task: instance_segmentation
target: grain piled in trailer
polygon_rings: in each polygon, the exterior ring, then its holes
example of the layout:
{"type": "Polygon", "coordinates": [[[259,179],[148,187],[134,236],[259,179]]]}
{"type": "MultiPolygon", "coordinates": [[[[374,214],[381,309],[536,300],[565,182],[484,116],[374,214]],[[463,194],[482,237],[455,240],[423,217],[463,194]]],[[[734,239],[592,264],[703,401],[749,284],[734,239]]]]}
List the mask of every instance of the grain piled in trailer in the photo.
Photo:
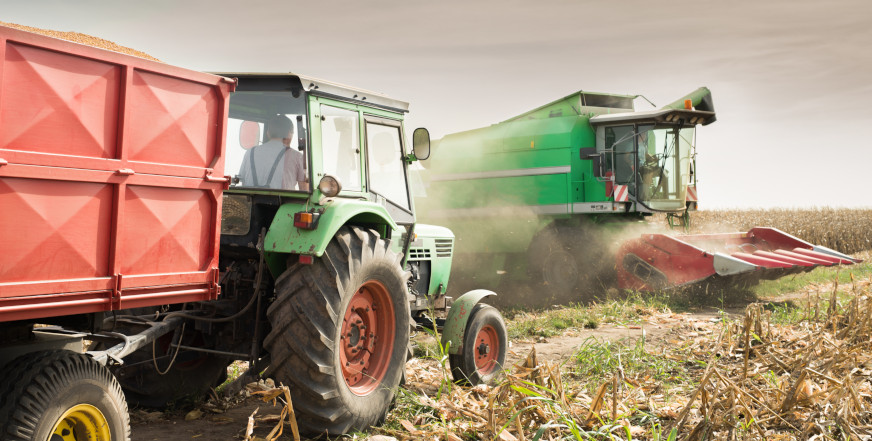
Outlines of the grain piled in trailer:
{"type": "Polygon", "coordinates": [[[5,26],[34,33],[40,34],[81,44],[108,50],[135,56],[155,61],[160,61],[160,60],[145,53],[134,49],[119,45],[111,41],[103,39],[86,34],[75,32],[64,32],[44,29],[4,22],[0,21],[0,26],[5,26]]]}

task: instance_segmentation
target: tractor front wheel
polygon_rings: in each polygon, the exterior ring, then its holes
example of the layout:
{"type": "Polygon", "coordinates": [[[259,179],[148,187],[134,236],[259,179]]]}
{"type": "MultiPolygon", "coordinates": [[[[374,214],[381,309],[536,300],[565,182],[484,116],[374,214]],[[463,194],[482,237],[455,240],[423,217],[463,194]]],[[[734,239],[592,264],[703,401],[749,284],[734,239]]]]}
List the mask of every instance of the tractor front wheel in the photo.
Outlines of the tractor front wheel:
{"type": "Polygon", "coordinates": [[[501,315],[493,306],[478,304],[472,309],[463,338],[463,346],[460,354],[449,354],[449,362],[455,382],[474,385],[491,383],[500,373],[504,365],[508,346],[506,327],[501,315]]]}
{"type": "Polygon", "coordinates": [[[75,441],[80,440],[103,441],[129,441],[130,435],[128,408],[120,385],[107,369],[86,355],[62,350],[35,352],[16,359],[5,368],[0,386],[0,439],[11,441],[75,441]]]}
{"type": "Polygon", "coordinates": [[[291,386],[291,393],[301,430],[310,433],[342,434],[352,430],[361,430],[381,422],[387,413],[403,374],[409,335],[410,312],[405,272],[401,268],[399,256],[391,251],[388,243],[373,230],[344,226],[331,241],[323,256],[310,265],[293,264],[276,282],[276,298],[266,313],[273,328],[263,343],[271,355],[271,373],[278,381],[291,386]]]}

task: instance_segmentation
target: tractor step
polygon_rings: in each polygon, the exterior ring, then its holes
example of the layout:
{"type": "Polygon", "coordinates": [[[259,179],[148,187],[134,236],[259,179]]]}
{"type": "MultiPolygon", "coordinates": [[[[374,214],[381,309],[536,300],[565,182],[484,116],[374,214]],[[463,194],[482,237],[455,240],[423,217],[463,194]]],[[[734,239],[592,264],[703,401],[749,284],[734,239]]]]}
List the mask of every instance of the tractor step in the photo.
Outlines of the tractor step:
{"type": "Polygon", "coordinates": [[[758,227],[745,232],[691,235],[646,234],[623,243],[617,254],[617,269],[619,288],[646,291],[658,290],[697,284],[720,283],[741,285],[755,283],[762,279],[773,279],[810,270],[819,266],[849,265],[863,261],[821,246],[814,245],[774,228],[758,227]]]}

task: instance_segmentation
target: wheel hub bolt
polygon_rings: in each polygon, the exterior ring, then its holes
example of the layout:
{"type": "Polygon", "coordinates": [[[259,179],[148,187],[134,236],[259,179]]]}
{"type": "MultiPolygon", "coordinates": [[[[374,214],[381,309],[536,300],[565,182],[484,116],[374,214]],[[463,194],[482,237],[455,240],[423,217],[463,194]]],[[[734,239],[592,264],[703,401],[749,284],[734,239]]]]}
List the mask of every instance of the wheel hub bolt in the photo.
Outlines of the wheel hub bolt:
{"type": "Polygon", "coordinates": [[[490,349],[488,344],[483,343],[479,345],[478,350],[479,354],[483,356],[488,354],[490,349]]]}

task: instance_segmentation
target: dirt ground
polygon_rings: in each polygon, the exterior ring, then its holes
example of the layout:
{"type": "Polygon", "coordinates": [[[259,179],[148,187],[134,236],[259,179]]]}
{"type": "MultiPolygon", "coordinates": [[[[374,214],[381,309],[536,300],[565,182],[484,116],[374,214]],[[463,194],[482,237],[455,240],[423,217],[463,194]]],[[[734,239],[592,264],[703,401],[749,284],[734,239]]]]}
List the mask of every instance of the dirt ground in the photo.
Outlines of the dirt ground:
{"type": "MultiPolygon", "coordinates": [[[[175,440],[243,440],[249,417],[256,410],[254,435],[264,437],[276,424],[281,408],[254,398],[247,398],[219,413],[205,409],[202,416],[186,422],[185,415],[169,416],[163,413],[136,409],[132,411],[132,441],[175,440]]],[[[720,315],[715,308],[677,314],[667,314],[649,317],[646,321],[638,325],[622,326],[606,324],[594,329],[570,329],[558,336],[511,341],[507,363],[512,364],[523,359],[535,345],[538,359],[560,362],[568,360],[586,340],[592,337],[614,341],[627,338],[635,340],[644,336],[647,344],[655,347],[667,344],[670,339],[676,339],[679,327],[688,323],[717,321],[720,315]]],[[[407,369],[421,368],[422,364],[412,360],[407,369]]],[[[426,339],[431,337],[421,334],[418,338],[426,339]]]]}

